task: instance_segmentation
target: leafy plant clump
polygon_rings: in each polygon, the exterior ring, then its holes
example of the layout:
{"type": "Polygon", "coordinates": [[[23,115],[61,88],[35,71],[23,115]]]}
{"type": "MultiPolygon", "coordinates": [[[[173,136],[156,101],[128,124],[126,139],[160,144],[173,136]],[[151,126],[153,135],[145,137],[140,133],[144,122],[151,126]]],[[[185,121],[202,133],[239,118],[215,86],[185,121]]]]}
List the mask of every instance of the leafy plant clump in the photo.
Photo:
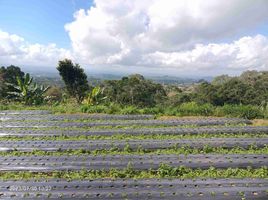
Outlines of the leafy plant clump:
{"type": "Polygon", "coordinates": [[[18,76],[16,77],[17,83],[18,84],[6,83],[6,84],[11,87],[13,87],[13,90],[15,91],[9,92],[8,93],[10,98],[12,98],[27,105],[39,105],[43,103],[45,99],[44,94],[49,88],[49,87],[42,86],[44,85],[39,86],[35,83],[33,83],[33,77],[29,77],[31,76],[27,73],[25,76],[25,77],[22,78],[18,76]]]}

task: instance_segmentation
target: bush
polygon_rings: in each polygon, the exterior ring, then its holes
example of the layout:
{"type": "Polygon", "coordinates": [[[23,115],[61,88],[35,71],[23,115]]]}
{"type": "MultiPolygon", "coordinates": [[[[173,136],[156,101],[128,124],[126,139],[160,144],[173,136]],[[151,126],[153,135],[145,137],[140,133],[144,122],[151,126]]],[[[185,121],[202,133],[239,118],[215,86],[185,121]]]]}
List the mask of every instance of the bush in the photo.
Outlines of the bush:
{"type": "Polygon", "coordinates": [[[0,105],[0,110],[7,110],[8,108],[8,106],[4,105],[0,105]]]}
{"type": "Polygon", "coordinates": [[[180,116],[197,116],[199,115],[204,116],[208,116],[213,115],[213,112],[215,108],[210,104],[206,103],[206,104],[199,105],[195,102],[192,102],[188,103],[184,103],[179,106],[177,110],[177,114],[180,116]]]}
{"type": "Polygon", "coordinates": [[[120,105],[118,104],[112,103],[108,105],[107,106],[107,113],[110,114],[116,114],[120,113],[121,109],[122,109],[120,105]]]}
{"type": "Polygon", "coordinates": [[[144,108],[139,111],[143,114],[163,114],[164,112],[164,108],[162,107],[152,107],[150,108],[144,108]]]}
{"type": "Polygon", "coordinates": [[[259,118],[263,118],[264,116],[264,114],[260,108],[256,106],[248,105],[231,105],[227,104],[221,107],[217,107],[216,112],[215,110],[215,115],[220,116],[238,117],[243,118],[250,119],[259,118]]]}
{"type": "Polygon", "coordinates": [[[123,110],[122,108],[120,113],[123,114],[140,114],[141,113],[139,109],[137,107],[131,106],[128,106],[124,107],[123,110]]]}
{"type": "Polygon", "coordinates": [[[179,115],[178,112],[178,111],[177,107],[169,107],[165,108],[165,112],[164,110],[165,115],[173,115],[171,116],[175,115],[173,116],[178,115],[179,115]]]}
{"type": "Polygon", "coordinates": [[[81,107],[81,111],[85,113],[107,113],[108,111],[107,107],[103,105],[96,105],[92,106],[88,105],[82,105],[81,107]]]}
{"type": "Polygon", "coordinates": [[[46,95],[49,102],[60,102],[62,99],[63,94],[62,89],[56,86],[52,86],[54,87],[50,87],[46,92],[45,95],[46,95]]]}

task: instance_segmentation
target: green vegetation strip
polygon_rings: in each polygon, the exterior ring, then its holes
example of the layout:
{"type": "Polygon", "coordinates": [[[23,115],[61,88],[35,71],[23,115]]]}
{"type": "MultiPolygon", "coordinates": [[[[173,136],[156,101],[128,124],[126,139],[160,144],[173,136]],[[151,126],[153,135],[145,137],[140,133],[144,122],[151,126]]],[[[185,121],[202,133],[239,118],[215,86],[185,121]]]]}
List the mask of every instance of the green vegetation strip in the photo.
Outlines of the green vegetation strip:
{"type": "Polygon", "coordinates": [[[56,121],[55,123],[54,121],[44,122],[39,121],[33,122],[20,122],[16,121],[8,122],[0,122],[0,128],[25,128],[30,127],[28,128],[49,127],[84,127],[105,126],[127,126],[138,125],[143,126],[164,125],[169,126],[188,125],[192,125],[205,126],[214,125],[239,124],[243,123],[247,124],[251,124],[251,121],[247,120],[239,119],[212,119],[206,120],[208,119],[190,120],[192,119],[188,120],[133,120],[109,121],[87,122],[64,122],[64,123],[56,121]]]}
{"type": "Polygon", "coordinates": [[[162,140],[171,139],[188,139],[209,138],[230,138],[228,137],[237,138],[267,138],[268,136],[267,134],[263,133],[255,134],[257,133],[242,133],[232,134],[228,133],[214,134],[209,134],[205,133],[190,135],[192,134],[182,135],[173,135],[153,134],[137,135],[121,134],[117,134],[109,136],[101,135],[87,136],[83,135],[77,136],[68,136],[64,135],[58,136],[46,136],[42,137],[28,136],[25,132],[25,136],[21,137],[13,136],[8,136],[0,137],[0,141],[13,140],[17,141],[24,140],[77,140],[129,140],[133,139],[133,140],[154,139],[162,140]]]}
{"type": "Polygon", "coordinates": [[[29,180],[33,179],[37,180],[46,179],[63,178],[69,180],[82,180],[104,178],[132,178],[136,179],[147,178],[188,178],[192,179],[201,178],[268,178],[268,167],[262,167],[257,169],[253,169],[249,167],[246,169],[233,168],[223,169],[217,169],[212,167],[206,170],[196,169],[187,168],[182,166],[180,167],[171,167],[167,165],[162,165],[156,170],[139,171],[128,168],[122,170],[112,169],[108,171],[100,170],[88,170],[72,171],[62,172],[56,171],[47,173],[41,172],[0,172],[0,180],[29,180]]]}
{"type": "Polygon", "coordinates": [[[249,149],[245,149],[238,147],[236,147],[229,149],[222,147],[211,147],[207,145],[200,149],[196,148],[186,147],[188,146],[178,148],[175,146],[168,149],[164,149],[148,150],[140,148],[132,150],[127,144],[123,150],[116,148],[96,150],[91,151],[82,149],[76,150],[57,151],[53,152],[36,150],[29,152],[12,151],[10,152],[0,152],[0,156],[47,156],[80,155],[135,155],[142,155],[147,154],[151,155],[156,154],[186,154],[184,155],[193,154],[202,154],[206,153],[225,154],[268,154],[268,145],[263,148],[256,148],[252,145],[249,149]]]}
{"type": "MultiPolygon", "coordinates": [[[[107,130],[112,129],[110,130],[124,129],[128,130],[128,129],[132,130],[132,129],[151,128],[194,128],[198,128],[199,126],[192,124],[194,125],[177,125],[173,126],[167,125],[163,125],[159,124],[161,125],[126,125],[110,126],[82,127],[44,127],[32,128],[26,127],[20,128],[22,127],[16,128],[18,127],[10,128],[1,128],[2,131],[8,130],[25,131],[29,131],[33,130],[38,131],[60,130],[65,131],[69,130],[84,131],[103,130],[107,130]]],[[[221,125],[205,126],[201,126],[204,128],[208,127],[211,128],[216,127],[214,128],[221,127],[233,127],[233,125],[225,124],[227,125],[221,125]]],[[[237,124],[234,126],[237,126],[242,127],[247,125],[245,124],[237,124]]]]}
{"type": "MultiPolygon", "coordinates": [[[[25,131],[29,130],[30,131],[32,130],[39,131],[48,130],[46,131],[53,130],[61,130],[63,131],[70,130],[85,131],[102,130],[102,129],[107,130],[111,129],[112,130],[122,129],[129,130],[136,129],[155,128],[170,128],[168,129],[175,128],[200,128],[200,126],[194,124],[178,125],[169,125],[159,124],[157,125],[124,125],[110,126],[82,127],[40,127],[36,128],[26,127],[20,128],[22,127],[6,128],[1,128],[0,130],[4,130],[2,131],[8,130],[12,130],[21,131],[19,130],[25,131]]],[[[205,125],[201,127],[203,128],[211,128],[238,127],[244,127],[248,126],[247,124],[243,123],[238,123],[240,124],[235,124],[235,127],[233,124],[215,125],[205,125]]]]}

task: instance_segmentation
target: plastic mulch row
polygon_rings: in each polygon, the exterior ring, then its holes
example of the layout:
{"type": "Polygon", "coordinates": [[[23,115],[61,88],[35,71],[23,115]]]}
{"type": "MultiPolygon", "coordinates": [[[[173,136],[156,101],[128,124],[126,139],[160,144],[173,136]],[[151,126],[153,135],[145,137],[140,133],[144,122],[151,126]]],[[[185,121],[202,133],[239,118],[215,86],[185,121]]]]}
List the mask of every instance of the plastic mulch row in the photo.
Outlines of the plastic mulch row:
{"type": "Polygon", "coordinates": [[[53,129],[49,130],[27,129],[22,130],[13,128],[6,128],[0,129],[0,137],[7,136],[15,136],[19,137],[28,136],[55,136],[64,135],[71,136],[88,135],[86,136],[95,135],[112,135],[119,134],[136,135],[158,134],[175,135],[196,134],[200,134],[205,133],[210,134],[233,133],[233,134],[240,133],[256,134],[261,133],[268,133],[268,126],[240,126],[238,127],[208,127],[186,128],[179,128],[175,127],[169,128],[151,128],[129,129],[114,129],[92,130],[88,131],[78,130],[74,130],[70,129],[66,130],[53,129]]]}
{"type": "Polygon", "coordinates": [[[130,167],[136,170],[158,169],[161,164],[166,164],[175,167],[183,166],[193,168],[207,169],[211,167],[222,168],[248,168],[246,167],[258,168],[264,166],[268,166],[268,157],[264,154],[230,154],[226,155],[218,154],[209,154],[169,155],[159,154],[161,155],[118,155],[96,156],[24,156],[8,156],[0,157],[0,171],[37,171],[42,172],[69,170],[79,170],[83,169],[94,170],[104,169],[107,170],[113,168],[122,169],[130,167]]]}
{"type": "Polygon", "coordinates": [[[9,199],[91,199],[160,199],[191,200],[195,199],[210,200],[218,200],[255,199],[263,200],[267,199],[268,179],[200,179],[195,180],[165,179],[137,179],[139,180],[127,179],[113,180],[107,179],[85,180],[82,181],[78,180],[68,181],[61,179],[53,180],[42,180],[36,181],[32,180],[26,181],[0,181],[0,198],[9,199]]]}
{"type": "Polygon", "coordinates": [[[4,110],[0,111],[0,116],[3,115],[42,115],[51,114],[51,111],[43,110],[4,110]]]}
{"type": "Polygon", "coordinates": [[[35,140],[31,141],[27,140],[17,141],[10,140],[10,141],[0,141],[0,151],[19,151],[30,152],[34,150],[52,151],[71,150],[69,149],[76,150],[80,149],[87,150],[100,150],[104,149],[108,150],[114,148],[123,150],[127,146],[133,150],[142,148],[147,150],[160,149],[177,148],[184,147],[199,148],[203,148],[207,146],[212,147],[222,147],[227,148],[240,147],[246,149],[253,146],[258,148],[265,147],[268,143],[268,138],[199,138],[197,139],[181,139],[159,140],[115,140],[76,140],[72,141],[68,140],[35,140]]]}
{"type": "Polygon", "coordinates": [[[199,125],[197,126],[215,125],[236,124],[244,123],[246,124],[250,124],[252,123],[248,120],[244,119],[236,119],[234,118],[230,119],[227,118],[223,119],[192,119],[185,120],[187,119],[175,120],[140,120],[118,121],[108,121],[86,122],[55,122],[47,121],[41,122],[43,121],[25,122],[14,121],[10,122],[0,122],[0,128],[28,128],[49,127],[84,127],[107,126],[120,126],[143,125],[165,125],[169,126],[186,125],[199,125]]]}
{"type": "Polygon", "coordinates": [[[2,121],[6,122],[7,121],[40,121],[44,120],[49,121],[53,121],[72,120],[84,120],[88,119],[97,120],[131,120],[148,119],[152,119],[155,117],[152,115],[120,115],[100,114],[67,114],[55,115],[51,114],[43,115],[25,115],[21,114],[23,115],[7,115],[1,116],[0,114],[0,122],[2,121]]]}

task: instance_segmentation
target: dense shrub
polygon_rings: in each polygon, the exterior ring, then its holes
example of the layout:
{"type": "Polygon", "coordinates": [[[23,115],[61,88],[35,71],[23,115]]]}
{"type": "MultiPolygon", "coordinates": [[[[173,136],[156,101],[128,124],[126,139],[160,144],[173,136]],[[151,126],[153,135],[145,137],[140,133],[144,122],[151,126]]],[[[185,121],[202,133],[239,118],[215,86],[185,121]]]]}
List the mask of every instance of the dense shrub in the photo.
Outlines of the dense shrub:
{"type": "Polygon", "coordinates": [[[50,102],[60,102],[62,100],[63,92],[61,88],[54,86],[50,87],[46,92],[45,95],[47,96],[47,100],[50,102]]]}
{"type": "Polygon", "coordinates": [[[177,111],[178,115],[183,116],[197,116],[199,115],[204,116],[208,116],[213,115],[214,108],[211,104],[207,104],[209,103],[199,105],[195,102],[191,102],[189,103],[184,103],[179,106],[177,111]]]}
{"type": "Polygon", "coordinates": [[[215,115],[220,116],[221,116],[240,117],[250,119],[258,118],[262,118],[264,117],[264,113],[260,108],[256,106],[246,105],[224,105],[224,106],[216,108],[215,115]]]}
{"type": "Polygon", "coordinates": [[[120,114],[141,114],[141,110],[134,106],[127,106],[123,108],[122,107],[120,114]]]}
{"type": "Polygon", "coordinates": [[[156,114],[154,115],[159,114],[163,114],[165,110],[164,107],[156,106],[158,107],[145,108],[141,109],[141,113],[146,114],[156,114]]]}
{"type": "Polygon", "coordinates": [[[174,116],[179,115],[177,107],[166,107],[164,111],[165,116],[166,115],[169,115],[174,116]]]}
{"type": "Polygon", "coordinates": [[[81,111],[85,113],[107,113],[108,111],[108,110],[107,106],[101,105],[96,105],[92,106],[86,105],[82,105],[81,107],[81,111]]]}

